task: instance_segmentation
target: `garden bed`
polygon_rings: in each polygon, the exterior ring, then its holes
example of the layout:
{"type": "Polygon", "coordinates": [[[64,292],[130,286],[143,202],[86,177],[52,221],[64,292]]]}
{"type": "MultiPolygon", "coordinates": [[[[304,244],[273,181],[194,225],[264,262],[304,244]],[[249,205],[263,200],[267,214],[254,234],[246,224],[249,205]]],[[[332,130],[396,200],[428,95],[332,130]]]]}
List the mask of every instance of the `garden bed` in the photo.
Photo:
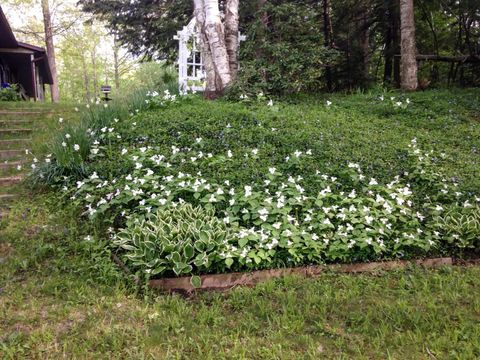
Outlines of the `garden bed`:
{"type": "Polygon", "coordinates": [[[281,278],[286,276],[293,275],[310,278],[316,277],[328,271],[343,273],[360,273],[404,269],[410,266],[420,266],[426,268],[437,268],[443,266],[450,266],[454,264],[454,259],[450,257],[439,258],[423,259],[411,261],[404,261],[400,260],[396,261],[376,262],[349,264],[340,264],[316,266],[309,266],[294,268],[277,269],[256,271],[247,273],[235,273],[206,275],[200,276],[201,282],[200,286],[193,286],[191,277],[166,278],[150,280],[148,285],[152,288],[165,292],[176,292],[188,294],[197,291],[225,291],[238,286],[246,286],[251,287],[257,284],[268,280],[281,278]]]}

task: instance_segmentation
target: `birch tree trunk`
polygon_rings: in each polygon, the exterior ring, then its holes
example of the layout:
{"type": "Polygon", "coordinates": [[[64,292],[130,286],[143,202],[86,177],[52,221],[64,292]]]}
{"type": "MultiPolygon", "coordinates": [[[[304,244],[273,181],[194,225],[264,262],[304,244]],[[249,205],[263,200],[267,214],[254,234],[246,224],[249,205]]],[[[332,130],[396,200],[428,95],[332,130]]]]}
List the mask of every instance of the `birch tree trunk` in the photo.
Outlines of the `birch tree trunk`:
{"type": "Polygon", "coordinates": [[[235,77],[238,67],[238,55],[237,55],[239,43],[238,30],[238,14],[239,0],[226,0],[226,6],[225,25],[222,23],[219,8],[219,0],[193,0],[194,4],[194,15],[197,21],[197,25],[200,31],[200,41],[202,52],[203,64],[206,74],[206,84],[205,97],[212,99],[222,95],[225,89],[235,77]]]}
{"type": "Polygon", "coordinates": [[[205,72],[206,80],[206,86],[204,96],[209,99],[212,99],[216,97],[216,75],[209,44],[205,32],[205,24],[204,1],[202,0],[194,0],[194,15],[197,21],[197,25],[200,31],[200,44],[202,55],[202,59],[205,72]]]}
{"type": "Polygon", "coordinates": [[[43,17],[45,37],[46,48],[47,52],[47,56],[53,81],[53,84],[50,85],[52,102],[57,103],[59,100],[59,94],[58,79],[56,67],[56,63],[54,46],[53,39],[53,30],[51,21],[51,17],[49,5],[49,0],[41,0],[41,2],[43,17]]]}
{"type": "Polygon", "coordinates": [[[208,42],[217,79],[217,91],[220,95],[230,83],[232,79],[230,71],[229,60],[226,46],[224,28],[221,21],[218,0],[204,0],[205,22],[205,32],[208,42]]]}
{"type": "Polygon", "coordinates": [[[418,65],[416,59],[415,29],[414,16],[414,9],[413,0],[400,0],[401,33],[401,89],[412,91],[417,89],[418,85],[418,80],[417,75],[418,65]]]}
{"type": "Polygon", "coordinates": [[[229,60],[229,64],[230,72],[232,80],[236,78],[238,67],[239,30],[239,16],[238,12],[239,8],[239,0],[226,0],[225,19],[225,38],[227,51],[229,60]]]}

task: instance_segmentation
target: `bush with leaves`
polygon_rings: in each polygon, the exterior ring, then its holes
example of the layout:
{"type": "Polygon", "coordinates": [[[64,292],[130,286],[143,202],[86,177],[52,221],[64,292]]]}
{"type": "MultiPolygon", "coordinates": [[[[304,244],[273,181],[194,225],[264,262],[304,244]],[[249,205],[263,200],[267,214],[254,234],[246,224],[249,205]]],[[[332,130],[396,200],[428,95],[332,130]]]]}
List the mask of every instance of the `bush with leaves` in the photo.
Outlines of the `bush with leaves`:
{"type": "Polygon", "coordinates": [[[153,214],[149,214],[142,220],[136,218],[115,236],[113,244],[124,250],[124,256],[127,260],[127,264],[151,276],[167,274],[172,272],[176,275],[217,271],[222,271],[227,265],[221,255],[226,249],[227,244],[233,241],[233,231],[226,226],[223,221],[216,217],[213,209],[204,209],[183,203],[173,207],[159,209],[153,214]]]}
{"type": "Polygon", "coordinates": [[[470,250],[478,251],[480,247],[480,206],[468,202],[461,206],[455,206],[450,209],[442,216],[437,216],[435,219],[435,225],[438,230],[443,232],[442,240],[444,243],[445,248],[459,248],[467,251],[470,250]]]}
{"type": "Polygon", "coordinates": [[[241,67],[237,81],[233,85],[230,90],[230,96],[244,94],[252,95],[261,91],[265,93],[278,95],[295,93],[316,92],[320,89],[325,87],[324,75],[326,66],[335,64],[338,60],[340,53],[336,50],[322,46],[324,38],[321,26],[319,26],[321,14],[319,12],[321,8],[315,4],[306,2],[286,3],[273,3],[267,2],[262,10],[268,13],[268,24],[266,29],[262,20],[257,18],[248,28],[246,33],[248,41],[241,44],[241,67]]]}
{"type": "Polygon", "coordinates": [[[8,84],[8,85],[0,87],[0,101],[19,101],[22,99],[21,98],[18,85],[14,84],[8,84]]]}

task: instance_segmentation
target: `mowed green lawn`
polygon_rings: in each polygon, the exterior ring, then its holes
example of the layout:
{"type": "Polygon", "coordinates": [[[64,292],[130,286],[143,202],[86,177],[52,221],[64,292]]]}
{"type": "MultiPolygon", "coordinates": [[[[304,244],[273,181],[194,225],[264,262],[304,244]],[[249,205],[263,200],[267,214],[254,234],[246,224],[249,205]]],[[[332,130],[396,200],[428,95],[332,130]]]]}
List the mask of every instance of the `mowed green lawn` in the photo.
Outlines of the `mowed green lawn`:
{"type": "Polygon", "coordinates": [[[420,268],[412,268],[405,271],[357,275],[326,274],[316,279],[288,278],[263,284],[253,289],[237,288],[225,293],[203,293],[188,299],[175,295],[165,295],[135,290],[111,262],[108,253],[98,244],[86,242],[71,213],[54,210],[55,201],[42,197],[32,201],[25,198],[0,225],[0,254],[2,271],[0,277],[0,358],[5,359],[112,359],[316,359],[321,358],[344,359],[474,359],[480,357],[480,267],[457,267],[426,271],[420,268]]]}
{"type": "MultiPolygon", "coordinates": [[[[175,295],[166,295],[135,289],[111,261],[106,245],[87,241],[84,236],[95,233],[93,225],[80,221],[75,210],[58,207],[58,201],[50,195],[33,195],[23,188],[24,195],[7,217],[0,221],[0,359],[154,359],[480,359],[480,267],[456,267],[425,271],[418,267],[404,271],[357,275],[326,274],[316,279],[289,278],[262,284],[253,289],[238,288],[225,293],[203,293],[188,299],[175,295]]],[[[377,93],[350,95],[323,95],[316,100],[308,99],[282,103],[277,110],[255,105],[193,102],[182,107],[173,107],[160,113],[138,114],[138,133],[132,130],[132,138],[145,135],[169,148],[166,135],[189,131],[204,138],[208,146],[218,147],[218,139],[209,143],[208,134],[220,134],[226,124],[251,126],[252,121],[262,122],[263,130],[238,133],[239,148],[256,146],[257,138],[265,142],[261,146],[272,151],[272,160],[283,159],[284,153],[276,154],[275,149],[293,150],[311,146],[326,170],[335,170],[348,160],[361,162],[369,173],[386,179],[401,169],[402,151],[415,136],[421,144],[447,153],[451,158],[444,169],[451,176],[457,176],[463,180],[466,189],[479,193],[480,92],[476,90],[457,91],[432,91],[409,95],[412,105],[404,109],[395,109],[389,95],[380,103],[377,93]],[[326,99],[332,100],[332,106],[325,107],[326,99]],[[271,127],[276,129],[274,137],[269,135],[271,127]],[[241,137],[254,132],[255,138],[241,137]]],[[[265,171],[266,163],[258,164],[258,172],[265,171]]],[[[405,102],[407,96],[392,94],[405,102]]],[[[51,128],[57,127],[57,119],[52,119],[51,128]]]]}

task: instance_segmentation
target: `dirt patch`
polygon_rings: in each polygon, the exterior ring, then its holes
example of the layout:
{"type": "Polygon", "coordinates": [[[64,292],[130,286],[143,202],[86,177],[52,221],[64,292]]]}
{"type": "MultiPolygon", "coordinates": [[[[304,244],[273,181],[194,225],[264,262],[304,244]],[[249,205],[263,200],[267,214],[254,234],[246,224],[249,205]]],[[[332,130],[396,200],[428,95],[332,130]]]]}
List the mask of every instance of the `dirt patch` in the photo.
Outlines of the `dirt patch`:
{"type": "Polygon", "coordinates": [[[0,243],[0,264],[3,262],[2,259],[5,259],[10,256],[14,251],[14,249],[10,243],[0,243]]]}
{"type": "Polygon", "coordinates": [[[168,278],[153,280],[149,282],[149,287],[167,292],[176,292],[188,295],[198,290],[210,290],[225,291],[237,286],[247,286],[251,287],[262,282],[272,279],[280,278],[291,275],[296,275],[309,278],[313,277],[317,277],[327,271],[331,271],[341,273],[373,273],[381,271],[404,269],[410,266],[421,266],[427,268],[434,268],[453,264],[453,258],[437,258],[433,259],[424,259],[413,261],[393,261],[334,265],[314,266],[256,271],[248,273],[236,273],[200,276],[201,282],[200,286],[196,287],[191,284],[192,277],[168,278]]]}

